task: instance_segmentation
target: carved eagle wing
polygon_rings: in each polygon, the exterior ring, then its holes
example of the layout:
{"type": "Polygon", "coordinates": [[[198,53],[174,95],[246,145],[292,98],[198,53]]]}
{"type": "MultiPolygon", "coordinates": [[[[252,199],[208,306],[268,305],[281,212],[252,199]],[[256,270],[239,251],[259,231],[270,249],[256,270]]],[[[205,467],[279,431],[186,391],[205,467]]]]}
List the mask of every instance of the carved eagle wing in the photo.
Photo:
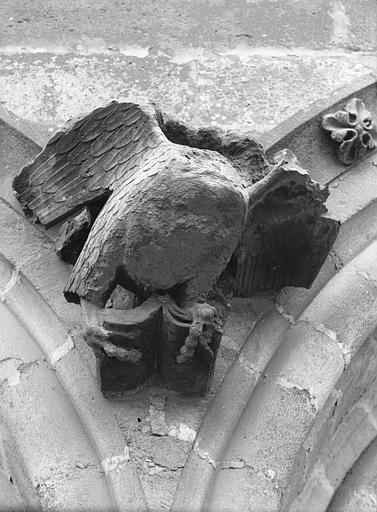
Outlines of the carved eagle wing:
{"type": "Polygon", "coordinates": [[[328,217],[325,203],[329,193],[328,187],[323,187],[312,179],[308,171],[302,168],[294,154],[288,150],[283,150],[277,154],[269,174],[249,188],[249,208],[242,239],[234,255],[237,261],[234,277],[233,292],[235,296],[247,297],[260,290],[279,290],[286,286],[292,286],[310,288],[336,239],[339,229],[339,221],[328,217]]]}
{"type": "Polygon", "coordinates": [[[158,125],[155,108],[150,104],[141,106],[133,103],[119,103],[114,101],[108,105],[97,109],[75,123],[68,130],[57,132],[44,148],[29,165],[25,166],[15,179],[13,185],[18,198],[25,209],[32,212],[42,224],[48,227],[71,214],[82,206],[107,195],[119,184],[137,170],[137,163],[146,151],[159,145],[165,138],[158,125]]]}

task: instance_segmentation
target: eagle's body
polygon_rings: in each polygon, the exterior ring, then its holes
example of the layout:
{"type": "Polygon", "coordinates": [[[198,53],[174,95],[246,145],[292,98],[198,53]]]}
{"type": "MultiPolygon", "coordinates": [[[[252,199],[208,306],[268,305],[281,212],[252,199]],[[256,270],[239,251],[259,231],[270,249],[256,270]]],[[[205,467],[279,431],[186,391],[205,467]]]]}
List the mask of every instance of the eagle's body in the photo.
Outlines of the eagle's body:
{"type": "Polygon", "coordinates": [[[163,144],[140,162],[137,172],[111,195],[94,224],[86,244],[80,255],[66,289],[68,298],[81,297],[96,303],[105,303],[114,283],[117,282],[140,295],[147,295],[154,291],[162,292],[181,285],[183,293],[199,296],[210,288],[231,257],[241,238],[247,206],[247,197],[244,193],[240,182],[230,179],[226,172],[231,167],[220,154],[216,159],[209,158],[204,151],[181,146],[163,144]],[[152,170],[149,164],[153,161],[152,170]]]}

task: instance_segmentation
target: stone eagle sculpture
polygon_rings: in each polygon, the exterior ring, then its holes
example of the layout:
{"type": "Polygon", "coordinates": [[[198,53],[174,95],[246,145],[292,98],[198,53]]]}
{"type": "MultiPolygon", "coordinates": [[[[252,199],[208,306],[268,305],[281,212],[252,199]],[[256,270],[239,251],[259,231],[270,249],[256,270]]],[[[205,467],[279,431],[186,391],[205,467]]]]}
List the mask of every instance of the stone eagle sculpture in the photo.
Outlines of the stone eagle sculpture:
{"type": "Polygon", "coordinates": [[[171,364],[181,364],[193,358],[198,344],[208,351],[215,332],[221,332],[215,308],[203,302],[214,287],[224,293],[245,297],[261,289],[279,289],[287,285],[310,287],[338,234],[338,222],[327,217],[325,205],[328,190],[314,182],[289,151],[280,152],[273,163],[268,162],[260,144],[246,136],[213,128],[194,129],[162,113],[153,105],[114,101],[108,105],[97,109],[54,135],[39,155],[16,176],[13,186],[23,207],[47,228],[81,212],[84,207],[91,213],[83,241],[77,249],[78,256],[64,292],[67,300],[82,304],[85,312],[86,337],[103,355],[136,364],[150,351],[130,345],[124,318],[118,313],[105,311],[105,305],[117,284],[138,296],[142,321],[134,320],[135,325],[145,322],[150,312],[169,306],[169,315],[185,325],[192,323],[190,334],[177,347],[171,364]]]}

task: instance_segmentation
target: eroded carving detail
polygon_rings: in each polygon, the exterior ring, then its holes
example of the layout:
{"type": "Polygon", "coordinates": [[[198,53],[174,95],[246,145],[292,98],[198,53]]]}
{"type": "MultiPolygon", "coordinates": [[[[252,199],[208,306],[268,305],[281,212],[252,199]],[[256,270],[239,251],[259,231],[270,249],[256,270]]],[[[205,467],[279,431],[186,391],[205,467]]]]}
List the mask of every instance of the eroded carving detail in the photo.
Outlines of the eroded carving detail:
{"type": "Polygon", "coordinates": [[[344,109],[331,114],[325,115],[322,122],[324,129],[330,132],[331,137],[338,145],[337,153],[340,160],[347,165],[354,163],[365,155],[367,151],[376,148],[377,134],[376,125],[370,113],[366,108],[364,103],[359,98],[353,98],[344,109]]]}
{"type": "Polygon", "coordinates": [[[44,150],[15,178],[14,187],[25,210],[32,212],[47,228],[87,207],[91,213],[81,214],[63,229],[63,245],[72,256],[72,247],[80,252],[65,290],[67,300],[82,304],[85,337],[96,353],[103,387],[109,389],[134,387],[145,381],[155,367],[174,388],[202,392],[208,389],[221,337],[221,321],[214,306],[208,303],[211,297],[224,302],[229,295],[247,296],[261,289],[277,289],[289,285],[310,287],[337,236],[338,222],[323,216],[328,190],[315,183],[289,152],[282,152],[274,163],[268,164],[261,145],[247,136],[215,129],[195,129],[170,118],[150,105],[114,102],[94,111],[51,139],[44,150]],[[134,309],[118,310],[104,307],[117,284],[136,296],[137,305],[134,309]],[[82,250],[76,243],[90,226],[90,230],[82,250]]]}
{"type": "Polygon", "coordinates": [[[208,352],[211,359],[215,356],[214,355],[211,349],[211,344],[213,339],[213,335],[215,331],[221,335],[222,334],[221,323],[217,313],[216,308],[208,304],[196,303],[191,310],[193,318],[190,328],[189,334],[186,338],[184,344],[180,349],[180,353],[176,359],[178,363],[183,363],[195,356],[195,348],[200,344],[204,350],[208,352]]]}

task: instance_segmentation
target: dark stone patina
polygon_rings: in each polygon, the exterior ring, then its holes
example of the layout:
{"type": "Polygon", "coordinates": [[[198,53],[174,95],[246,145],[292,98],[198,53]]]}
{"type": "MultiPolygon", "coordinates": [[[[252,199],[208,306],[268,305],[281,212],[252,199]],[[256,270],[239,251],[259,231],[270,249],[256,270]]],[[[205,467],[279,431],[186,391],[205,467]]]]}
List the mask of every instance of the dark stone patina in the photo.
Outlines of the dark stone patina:
{"type": "Polygon", "coordinates": [[[260,144],[245,135],[213,129],[194,129],[166,116],[150,105],[114,102],[107,106],[97,109],[51,139],[45,148],[14,180],[14,187],[25,210],[31,211],[47,228],[75,214],[62,229],[59,244],[72,261],[78,256],[65,292],[67,300],[80,303],[84,311],[85,337],[97,355],[103,389],[128,389],[143,383],[155,368],[174,389],[204,393],[208,389],[221,337],[221,320],[210,301],[213,296],[224,303],[224,296],[248,296],[258,290],[281,288],[288,285],[310,287],[337,236],[338,222],[325,216],[328,190],[314,182],[289,151],[280,152],[273,163],[269,164],[260,144]],[[117,284],[134,294],[138,305],[134,309],[118,310],[104,307],[117,284]],[[91,214],[79,212],[88,207],[91,214]]]}

